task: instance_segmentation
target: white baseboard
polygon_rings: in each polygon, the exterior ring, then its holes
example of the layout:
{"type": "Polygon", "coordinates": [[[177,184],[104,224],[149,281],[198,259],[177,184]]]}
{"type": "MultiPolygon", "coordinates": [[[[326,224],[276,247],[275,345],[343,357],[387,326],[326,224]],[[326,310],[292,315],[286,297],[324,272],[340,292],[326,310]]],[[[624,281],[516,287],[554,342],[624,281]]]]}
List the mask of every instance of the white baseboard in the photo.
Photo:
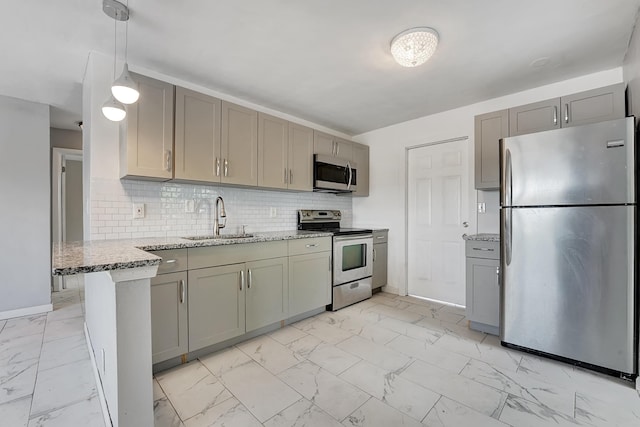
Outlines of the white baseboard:
{"type": "Polygon", "coordinates": [[[98,392],[98,397],[101,407],[104,420],[105,426],[109,427],[113,426],[108,410],[108,408],[102,384],[94,354],[87,326],[85,321],[84,326],[84,330],[86,341],[88,348],[89,352],[96,383],[96,387],[98,392]]]}
{"type": "Polygon", "coordinates": [[[0,320],[8,319],[18,317],[28,316],[38,314],[50,312],[53,310],[52,304],[43,305],[23,308],[21,309],[12,310],[0,312],[0,320]]]}

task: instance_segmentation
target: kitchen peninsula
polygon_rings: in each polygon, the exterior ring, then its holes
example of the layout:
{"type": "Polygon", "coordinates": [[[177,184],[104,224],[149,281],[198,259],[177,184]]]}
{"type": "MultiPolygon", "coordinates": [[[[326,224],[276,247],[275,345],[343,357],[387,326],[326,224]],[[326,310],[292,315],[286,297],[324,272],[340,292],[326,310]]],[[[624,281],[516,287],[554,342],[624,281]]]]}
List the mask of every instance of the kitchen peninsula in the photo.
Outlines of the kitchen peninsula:
{"type": "MultiPolygon", "coordinates": [[[[98,381],[103,407],[107,412],[114,426],[130,426],[153,425],[152,357],[151,281],[162,267],[163,258],[146,251],[185,249],[197,255],[193,259],[201,259],[204,252],[213,250],[215,246],[224,246],[229,251],[215,252],[223,257],[222,263],[232,263],[236,253],[249,253],[261,245],[277,245],[276,250],[264,257],[277,256],[288,261],[287,255],[302,250],[316,250],[324,245],[310,242],[328,240],[332,233],[320,232],[301,232],[293,230],[224,238],[193,240],[181,238],[154,238],[64,243],[53,247],[52,275],[85,274],[85,332],[98,381]]],[[[244,301],[244,294],[252,287],[248,283],[243,292],[244,274],[239,289],[244,301]]],[[[330,269],[326,278],[326,296],[330,299],[330,269]]],[[[317,306],[324,311],[325,298],[317,306]]],[[[264,246],[262,252],[271,251],[271,246],[264,246]]],[[[297,284],[289,279],[287,285],[293,287],[297,284]]],[[[290,313],[287,309],[286,316],[278,320],[284,322],[290,313]]],[[[214,264],[217,259],[209,259],[214,264]]]]}

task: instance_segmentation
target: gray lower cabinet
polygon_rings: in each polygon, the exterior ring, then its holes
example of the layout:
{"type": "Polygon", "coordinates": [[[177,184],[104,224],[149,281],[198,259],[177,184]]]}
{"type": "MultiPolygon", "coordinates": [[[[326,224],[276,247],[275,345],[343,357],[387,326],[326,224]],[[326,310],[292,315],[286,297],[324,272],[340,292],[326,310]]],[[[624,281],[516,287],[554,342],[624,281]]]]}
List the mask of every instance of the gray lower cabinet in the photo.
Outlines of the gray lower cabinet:
{"type": "Polygon", "coordinates": [[[246,296],[244,280],[245,263],[191,270],[188,272],[189,290],[188,297],[189,311],[189,351],[193,351],[225,340],[239,336],[245,333],[245,300],[246,296]]]}
{"type": "Polygon", "coordinates": [[[373,264],[372,285],[372,289],[376,289],[387,285],[388,243],[388,231],[374,231],[373,236],[374,241],[373,248],[373,264]]]}
{"type": "Polygon", "coordinates": [[[289,292],[289,317],[293,316],[313,310],[331,303],[331,252],[320,252],[308,254],[289,256],[289,277],[290,281],[289,292]]]}
{"type": "Polygon", "coordinates": [[[288,258],[284,257],[246,263],[247,279],[247,286],[245,300],[246,324],[246,333],[288,318],[289,283],[288,278],[288,258]]]}
{"type": "Polygon", "coordinates": [[[187,271],[175,273],[161,274],[151,279],[151,309],[152,331],[152,363],[156,363],[188,353],[188,331],[187,282],[187,271]]]}
{"type": "Polygon", "coordinates": [[[499,242],[466,241],[466,315],[470,323],[470,328],[495,335],[499,334],[500,305],[499,242]]]}

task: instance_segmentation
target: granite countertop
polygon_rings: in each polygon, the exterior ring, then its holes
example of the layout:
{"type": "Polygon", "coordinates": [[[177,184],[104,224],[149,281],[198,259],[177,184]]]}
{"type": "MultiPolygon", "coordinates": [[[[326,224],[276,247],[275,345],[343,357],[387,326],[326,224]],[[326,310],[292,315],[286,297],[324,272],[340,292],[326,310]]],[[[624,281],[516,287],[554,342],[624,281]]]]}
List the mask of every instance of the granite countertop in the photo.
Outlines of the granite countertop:
{"type": "Polygon", "coordinates": [[[500,236],[499,234],[491,233],[478,233],[480,234],[469,235],[463,236],[464,240],[479,241],[500,242],[500,236]]]}
{"type": "Polygon", "coordinates": [[[228,239],[190,240],[178,237],[111,240],[76,242],[64,242],[53,246],[52,275],[67,275],[141,267],[159,265],[162,258],[145,251],[152,251],[225,245],[244,243],[251,243],[319,237],[330,237],[333,233],[326,232],[304,231],[293,230],[289,231],[252,233],[254,237],[234,239],[228,239]]]}

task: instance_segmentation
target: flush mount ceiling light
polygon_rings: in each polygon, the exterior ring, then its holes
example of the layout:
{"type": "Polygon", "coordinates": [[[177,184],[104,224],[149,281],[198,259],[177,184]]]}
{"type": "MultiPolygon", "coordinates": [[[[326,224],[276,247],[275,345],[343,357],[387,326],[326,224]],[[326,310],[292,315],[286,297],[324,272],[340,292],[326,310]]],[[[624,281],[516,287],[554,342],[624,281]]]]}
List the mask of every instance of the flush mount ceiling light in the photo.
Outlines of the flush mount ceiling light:
{"type": "Polygon", "coordinates": [[[417,28],[412,28],[402,32],[394,37],[391,42],[391,52],[395,60],[401,65],[405,67],[414,67],[423,64],[432,56],[436,49],[438,44],[438,34],[434,29],[426,27],[419,27],[417,28]]]}

